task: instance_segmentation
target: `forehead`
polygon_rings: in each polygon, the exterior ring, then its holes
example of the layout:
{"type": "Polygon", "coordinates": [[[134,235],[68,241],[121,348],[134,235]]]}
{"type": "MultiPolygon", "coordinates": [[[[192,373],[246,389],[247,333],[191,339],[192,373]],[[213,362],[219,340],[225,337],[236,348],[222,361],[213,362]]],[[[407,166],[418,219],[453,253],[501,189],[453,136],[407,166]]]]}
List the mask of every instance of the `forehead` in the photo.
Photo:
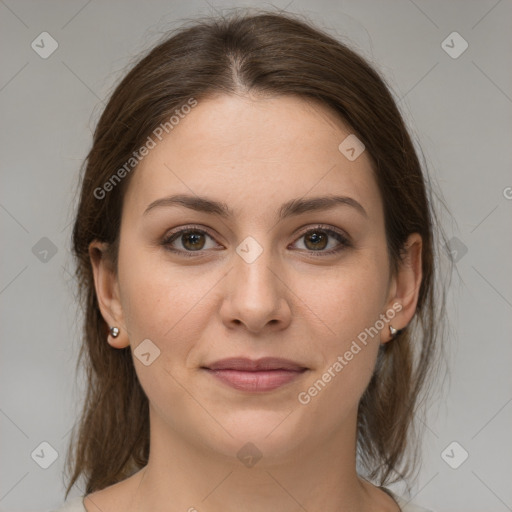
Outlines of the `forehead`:
{"type": "Polygon", "coordinates": [[[351,162],[338,147],[352,132],[333,112],[318,103],[291,96],[266,98],[231,95],[221,95],[199,101],[156,145],[143,159],[134,172],[123,203],[133,215],[141,215],[148,204],[161,197],[177,193],[197,194],[219,200],[240,209],[241,216],[251,210],[273,209],[289,199],[338,193],[352,197],[364,205],[370,217],[381,215],[381,200],[373,174],[371,160],[366,151],[351,162]]]}

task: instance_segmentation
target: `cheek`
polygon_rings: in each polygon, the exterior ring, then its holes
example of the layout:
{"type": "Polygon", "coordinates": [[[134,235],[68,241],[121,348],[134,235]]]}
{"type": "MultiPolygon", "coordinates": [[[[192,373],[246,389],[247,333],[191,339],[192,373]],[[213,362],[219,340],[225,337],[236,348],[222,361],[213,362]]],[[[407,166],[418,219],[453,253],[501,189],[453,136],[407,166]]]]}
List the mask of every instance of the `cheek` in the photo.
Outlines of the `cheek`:
{"type": "Polygon", "coordinates": [[[150,401],[161,413],[167,415],[167,421],[171,424],[175,424],[176,418],[168,409],[168,404],[171,400],[177,410],[184,410],[188,407],[194,407],[189,401],[180,384],[186,382],[187,377],[189,354],[199,340],[205,336],[206,324],[212,313],[207,311],[208,303],[208,292],[213,286],[216,280],[206,275],[195,275],[191,267],[180,269],[168,261],[160,254],[145,252],[127,244],[119,259],[119,275],[122,286],[122,303],[126,326],[129,334],[135,368],[139,381],[150,401]],[[150,340],[156,349],[150,344],[151,359],[158,354],[149,365],[145,365],[138,357],[137,347],[145,340],[150,340]]]}
{"type": "Polygon", "coordinates": [[[335,269],[331,268],[321,275],[317,273],[309,277],[302,274],[296,277],[294,292],[299,298],[305,313],[317,326],[316,328],[322,336],[320,339],[327,339],[327,345],[332,350],[342,349],[367,328],[373,326],[381,313],[385,300],[387,288],[387,274],[369,260],[365,262],[355,257],[335,269]]]}
{"type": "Polygon", "coordinates": [[[322,279],[300,279],[300,297],[306,297],[304,311],[310,311],[308,316],[316,326],[316,350],[321,353],[321,363],[307,383],[301,404],[311,403],[311,409],[337,420],[356,407],[372,375],[380,343],[380,318],[386,294],[387,275],[379,266],[372,263],[369,258],[366,264],[360,259],[354,264],[341,265],[334,276],[331,272],[322,279]],[[339,413],[332,416],[332,404],[339,404],[334,409],[339,413]]]}
{"type": "Polygon", "coordinates": [[[122,285],[122,304],[126,325],[133,351],[145,338],[150,340],[160,349],[159,363],[172,371],[180,373],[186,371],[189,353],[197,342],[204,337],[208,321],[212,318],[211,293],[219,279],[218,274],[206,273],[197,267],[180,268],[176,263],[171,263],[160,249],[150,250],[137,249],[136,245],[127,243],[120,252],[119,267],[120,281],[122,285]]]}
{"type": "Polygon", "coordinates": [[[150,249],[143,247],[129,236],[128,232],[120,247],[119,260],[119,278],[122,285],[122,305],[126,323],[134,337],[133,341],[137,341],[136,336],[154,337],[158,341],[168,332],[174,329],[190,308],[190,304],[201,291],[197,287],[197,281],[189,279],[188,273],[182,271],[176,266],[165,260],[163,249],[157,248],[150,249]]]}

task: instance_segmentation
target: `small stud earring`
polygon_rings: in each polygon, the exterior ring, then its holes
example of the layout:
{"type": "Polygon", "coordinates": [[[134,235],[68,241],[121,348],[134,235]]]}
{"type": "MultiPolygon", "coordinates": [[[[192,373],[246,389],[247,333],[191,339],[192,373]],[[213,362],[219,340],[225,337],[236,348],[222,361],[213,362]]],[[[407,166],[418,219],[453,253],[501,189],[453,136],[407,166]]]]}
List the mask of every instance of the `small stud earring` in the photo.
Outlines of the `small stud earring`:
{"type": "Polygon", "coordinates": [[[398,331],[398,330],[393,327],[394,326],[389,325],[389,328],[392,338],[395,338],[398,331]]]}
{"type": "Polygon", "coordinates": [[[120,331],[118,327],[111,327],[110,329],[110,333],[113,338],[117,338],[119,335],[120,331]]]}

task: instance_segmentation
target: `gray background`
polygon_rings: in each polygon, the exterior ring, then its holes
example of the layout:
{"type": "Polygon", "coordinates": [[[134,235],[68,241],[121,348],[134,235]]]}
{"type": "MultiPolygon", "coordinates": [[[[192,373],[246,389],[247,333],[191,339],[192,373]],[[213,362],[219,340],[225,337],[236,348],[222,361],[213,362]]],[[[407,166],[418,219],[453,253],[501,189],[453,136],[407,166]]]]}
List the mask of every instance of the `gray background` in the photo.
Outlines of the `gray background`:
{"type": "MultiPolygon", "coordinates": [[[[512,379],[511,374],[512,283],[511,176],[512,94],[512,4],[511,0],[461,1],[296,1],[276,2],[274,6],[307,15],[333,35],[343,36],[384,73],[415,136],[419,139],[433,178],[437,181],[454,220],[446,217],[446,229],[452,250],[458,250],[456,269],[448,303],[451,323],[449,356],[450,378],[427,417],[422,469],[414,490],[414,501],[438,511],[512,511],[511,470],[512,379]],[[452,469],[440,455],[455,440],[470,456],[458,469],[452,469]],[[453,59],[440,45],[455,30],[469,43],[467,51],[453,59]]],[[[1,135],[1,170],[0,209],[2,256],[0,271],[1,359],[0,404],[1,451],[0,511],[48,510],[63,503],[62,469],[70,430],[76,417],[83,384],[74,374],[79,332],[69,250],[70,229],[79,167],[90,145],[92,130],[110,90],[134,57],[161,37],[164,31],[177,26],[180,18],[214,13],[219,8],[247,5],[267,7],[271,4],[193,1],[83,1],[51,2],[0,0],[0,38],[2,61],[0,81],[1,135]],[[58,42],[58,49],[45,60],[30,45],[45,30],[58,42]],[[50,455],[30,457],[44,440],[60,454],[47,470],[35,463],[50,455]]],[[[461,447],[449,452],[452,464],[461,458],[461,447]]],[[[447,39],[453,51],[460,49],[460,41],[447,39]]]]}

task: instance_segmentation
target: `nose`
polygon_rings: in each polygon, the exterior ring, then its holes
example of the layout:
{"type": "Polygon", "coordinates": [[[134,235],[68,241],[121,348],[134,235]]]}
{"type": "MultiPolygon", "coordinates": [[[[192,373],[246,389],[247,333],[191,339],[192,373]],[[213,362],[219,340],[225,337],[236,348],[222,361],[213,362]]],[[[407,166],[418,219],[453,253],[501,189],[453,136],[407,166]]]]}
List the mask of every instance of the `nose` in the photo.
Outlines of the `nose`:
{"type": "Polygon", "coordinates": [[[285,329],[291,322],[291,312],[290,303],[291,291],[278,261],[273,260],[269,250],[264,250],[254,261],[245,259],[236,252],[233,256],[233,267],[224,280],[224,298],[221,308],[220,314],[225,325],[230,328],[242,325],[251,333],[261,333],[265,331],[275,331],[285,329]]]}

